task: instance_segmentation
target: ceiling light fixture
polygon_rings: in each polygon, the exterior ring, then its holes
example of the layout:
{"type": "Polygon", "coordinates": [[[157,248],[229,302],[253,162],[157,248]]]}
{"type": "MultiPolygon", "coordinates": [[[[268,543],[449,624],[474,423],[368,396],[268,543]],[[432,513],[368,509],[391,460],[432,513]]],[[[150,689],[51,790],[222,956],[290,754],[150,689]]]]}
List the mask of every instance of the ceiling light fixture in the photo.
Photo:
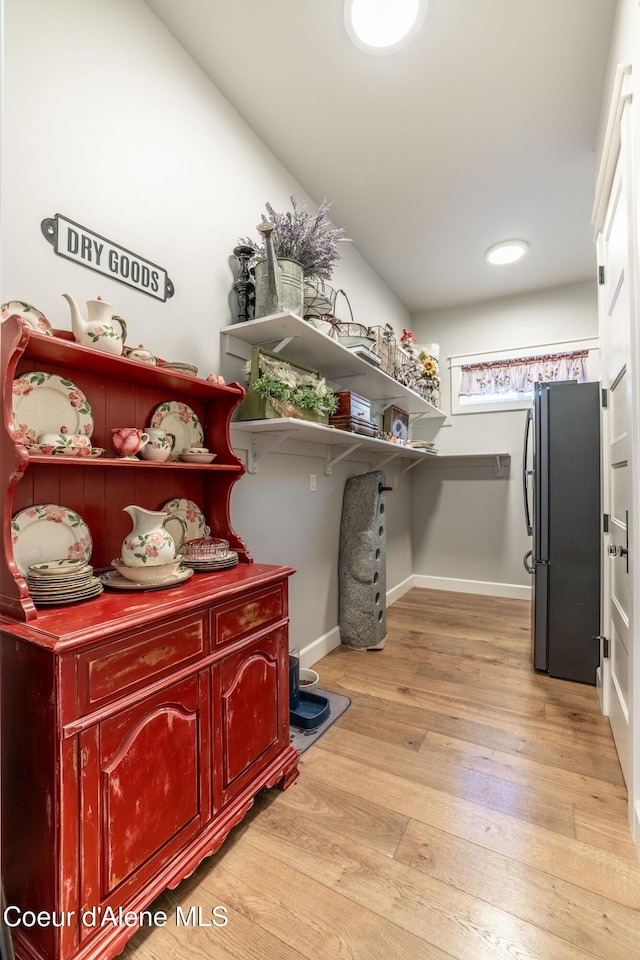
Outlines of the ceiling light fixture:
{"type": "Polygon", "coordinates": [[[345,0],[345,25],[350,37],[355,44],[371,53],[384,53],[394,51],[408,43],[420,29],[426,15],[427,0],[345,0]]]}
{"type": "Polygon", "coordinates": [[[524,256],[528,249],[528,243],[522,240],[507,240],[494,245],[487,250],[486,255],[486,260],[490,263],[498,265],[506,264],[514,262],[524,256]]]}

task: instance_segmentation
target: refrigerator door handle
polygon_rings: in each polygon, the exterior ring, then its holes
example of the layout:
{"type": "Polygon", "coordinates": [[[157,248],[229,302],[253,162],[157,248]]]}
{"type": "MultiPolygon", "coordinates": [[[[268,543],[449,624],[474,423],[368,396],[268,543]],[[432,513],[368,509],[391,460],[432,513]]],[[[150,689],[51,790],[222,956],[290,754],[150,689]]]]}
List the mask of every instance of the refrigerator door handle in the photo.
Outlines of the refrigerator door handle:
{"type": "Polygon", "coordinates": [[[532,562],[528,562],[529,558],[533,558],[533,551],[529,550],[523,557],[523,564],[527,573],[531,574],[535,574],[535,567],[532,562]]]}
{"type": "Polygon", "coordinates": [[[528,485],[529,487],[528,478],[533,475],[533,470],[527,469],[528,459],[529,445],[532,434],[533,412],[533,407],[528,409],[525,425],[525,430],[523,450],[523,490],[525,521],[528,536],[533,536],[533,526],[529,508],[528,485]]]}

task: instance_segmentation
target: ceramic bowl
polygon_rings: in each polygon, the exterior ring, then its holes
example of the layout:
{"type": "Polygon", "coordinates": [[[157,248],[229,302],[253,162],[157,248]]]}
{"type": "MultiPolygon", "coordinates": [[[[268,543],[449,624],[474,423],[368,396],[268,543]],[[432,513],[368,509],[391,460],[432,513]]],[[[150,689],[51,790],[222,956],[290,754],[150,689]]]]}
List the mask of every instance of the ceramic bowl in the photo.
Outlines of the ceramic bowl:
{"type": "Polygon", "coordinates": [[[301,692],[311,692],[318,686],[319,680],[319,676],[317,672],[308,668],[299,668],[299,684],[301,692]]]}
{"type": "Polygon", "coordinates": [[[153,566],[129,566],[123,563],[121,558],[112,561],[112,565],[117,571],[121,575],[134,582],[141,583],[151,583],[161,581],[177,574],[179,568],[183,558],[182,556],[178,556],[170,563],[153,566]]]}
{"type": "Polygon", "coordinates": [[[210,463],[215,459],[217,455],[212,453],[194,452],[190,451],[185,453],[181,453],[179,456],[180,460],[187,463],[194,463],[205,464],[210,463]]]}

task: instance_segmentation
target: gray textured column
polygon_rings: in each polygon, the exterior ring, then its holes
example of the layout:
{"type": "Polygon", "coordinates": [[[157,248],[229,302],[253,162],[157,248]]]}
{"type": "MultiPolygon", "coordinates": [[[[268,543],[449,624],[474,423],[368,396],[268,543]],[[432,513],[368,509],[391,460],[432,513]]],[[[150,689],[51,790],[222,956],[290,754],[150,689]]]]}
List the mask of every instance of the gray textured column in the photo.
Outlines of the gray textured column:
{"type": "Polygon", "coordinates": [[[340,537],[339,574],[339,626],[342,643],[353,648],[363,649],[381,647],[386,637],[386,495],[383,489],[385,482],[384,474],[378,471],[350,478],[345,484],[340,537]]]}

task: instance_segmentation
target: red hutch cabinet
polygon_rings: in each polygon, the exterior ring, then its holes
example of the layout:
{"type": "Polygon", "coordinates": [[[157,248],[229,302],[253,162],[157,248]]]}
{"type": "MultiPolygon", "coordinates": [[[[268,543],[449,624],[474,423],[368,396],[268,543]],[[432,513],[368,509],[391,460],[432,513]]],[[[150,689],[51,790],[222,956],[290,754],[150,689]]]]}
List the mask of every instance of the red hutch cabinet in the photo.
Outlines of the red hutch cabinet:
{"type": "Polygon", "coordinates": [[[223,386],[82,347],[66,338],[35,334],[16,316],[1,324],[3,424],[0,434],[4,549],[0,569],[2,793],[2,871],[17,960],[107,960],[120,952],[137,927],[111,922],[101,925],[100,917],[142,912],[165,887],[174,887],[221,844],[264,787],[289,785],[297,776],[298,753],[288,743],[288,567],[255,564],[229,522],[230,491],[245,469],[229,444],[229,420],[245,391],[237,384],[223,386]],[[91,530],[94,568],[107,567],[132,527],[122,507],[133,503],[153,509],[178,496],[199,503],[213,535],[226,537],[242,561],[234,569],[195,575],[177,587],[151,592],[105,592],[92,600],[73,605],[36,608],[13,556],[10,521],[17,512],[33,504],[58,503],[79,513],[91,530]],[[71,380],[90,401],[94,423],[93,444],[107,448],[102,458],[31,455],[16,436],[12,420],[12,382],[27,371],[49,371],[71,380]],[[110,446],[111,426],[148,425],[152,411],[167,399],[186,401],[203,424],[206,445],[218,454],[212,465],[119,460],[110,446]],[[51,916],[53,922],[29,924],[29,912],[51,916]]]}

